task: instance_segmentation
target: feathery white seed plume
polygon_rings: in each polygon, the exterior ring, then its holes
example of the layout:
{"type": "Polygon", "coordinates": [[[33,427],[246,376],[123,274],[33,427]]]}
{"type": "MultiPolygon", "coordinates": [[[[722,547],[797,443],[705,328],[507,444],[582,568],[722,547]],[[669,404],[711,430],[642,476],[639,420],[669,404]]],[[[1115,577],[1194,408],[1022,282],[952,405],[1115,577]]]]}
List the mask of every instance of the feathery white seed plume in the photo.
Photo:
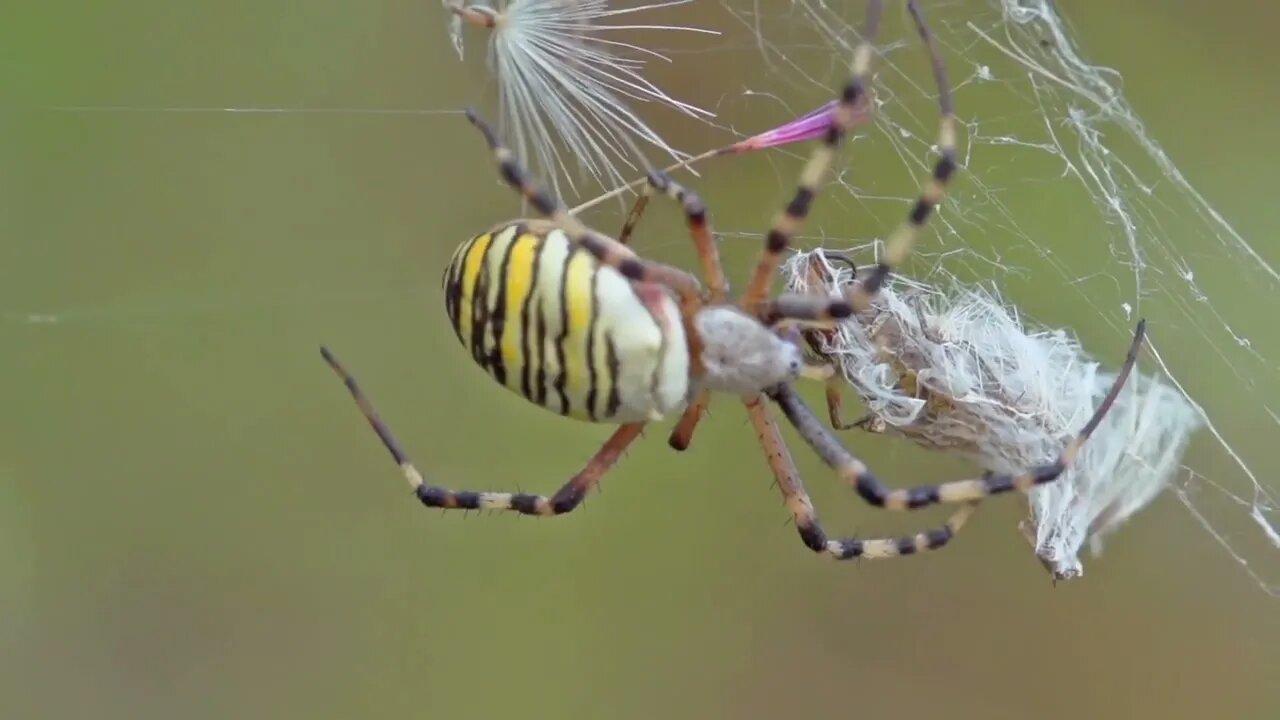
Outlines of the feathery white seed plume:
{"type": "Polygon", "coordinates": [[[442,0],[451,14],[450,37],[461,56],[463,22],[489,30],[488,66],[499,84],[500,132],[517,157],[534,176],[560,194],[562,180],[577,194],[570,170],[573,165],[606,187],[628,182],[618,167],[627,166],[633,176],[644,167],[636,137],[680,162],[690,157],[672,147],[629,106],[629,102],[654,103],[695,118],[715,117],[709,111],[673,98],[641,74],[648,59],[671,60],[654,50],[618,39],[617,33],[673,30],[719,35],[708,29],[664,24],[612,24],[613,18],[688,4],[693,0],[663,0],[633,7],[611,8],[609,0],[495,0],[495,7],[461,0],[442,0]]]}

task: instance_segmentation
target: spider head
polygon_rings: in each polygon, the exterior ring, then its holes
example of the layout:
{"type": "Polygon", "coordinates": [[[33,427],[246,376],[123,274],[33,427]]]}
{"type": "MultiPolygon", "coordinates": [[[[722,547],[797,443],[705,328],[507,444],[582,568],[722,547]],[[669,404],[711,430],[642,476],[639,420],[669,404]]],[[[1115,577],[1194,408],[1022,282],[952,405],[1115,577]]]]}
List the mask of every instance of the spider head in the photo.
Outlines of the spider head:
{"type": "Polygon", "coordinates": [[[702,363],[706,371],[701,383],[709,390],[742,395],[755,394],[769,387],[800,378],[806,366],[802,350],[792,341],[779,335],[754,317],[732,305],[715,305],[702,308],[696,317],[696,327],[703,344],[702,363]]]}

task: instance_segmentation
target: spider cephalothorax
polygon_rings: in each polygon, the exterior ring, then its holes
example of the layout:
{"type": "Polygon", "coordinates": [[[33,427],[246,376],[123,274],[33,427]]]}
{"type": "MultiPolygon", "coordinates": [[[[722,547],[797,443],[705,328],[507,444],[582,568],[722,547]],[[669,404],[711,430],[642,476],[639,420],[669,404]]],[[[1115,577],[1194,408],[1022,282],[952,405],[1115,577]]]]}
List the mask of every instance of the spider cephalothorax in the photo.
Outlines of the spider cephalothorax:
{"type": "Polygon", "coordinates": [[[801,377],[806,368],[804,356],[799,347],[751,315],[732,305],[705,307],[696,314],[694,323],[703,345],[701,359],[703,370],[700,387],[710,391],[746,395],[758,393],[776,385],[793,381],[801,377]]]}
{"type": "Polygon", "coordinates": [[[1140,322],[1122,372],[1090,420],[1054,462],[1016,474],[987,474],[979,478],[899,489],[886,488],[818,419],[791,386],[800,375],[830,376],[830,368],[811,367],[784,324],[815,325],[843,318],[867,307],[891,271],[904,261],[956,169],[953,105],[941,56],[914,0],[907,3],[931,60],[938,87],[941,118],[937,145],[940,156],[906,219],[888,239],[884,258],[841,298],[788,294],[770,297],[770,285],[863,98],[883,2],[869,2],[865,41],[855,49],[851,76],[843,86],[832,126],[802,171],[798,189],[768,231],[762,253],[741,296],[732,302],[704,205],[699,198],[659,172],[651,172],[639,209],[655,191],[681,203],[707,286],[682,270],[641,258],[626,245],[639,214],[633,211],[617,241],[586,227],[555,198],[532,184],[490,127],[470,111],[468,117],[484,136],[506,181],[544,217],[506,222],[461,244],[443,275],[446,311],[460,342],[496,381],[531,402],[567,417],[621,425],[586,466],[551,497],[524,493],[455,491],[427,483],[393,438],[351,376],[326,348],[321,352],[346,385],[423,504],[447,509],[496,509],[534,515],[556,515],[573,511],[648,422],[682,412],[669,443],[678,450],[687,447],[714,391],[734,395],[743,401],[805,546],[836,558],[893,557],[947,545],[981,500],[992,494],[1026,490],[1059,478],[1114,402],[1134,363],[1144,332],[1140,322]],[[960,505],[943,527],[896,539],[836,539],[825,535],[764,398],[776,404],[807,445],[869,504],[892,510],[910,510],[938,504],[960,505]]]}

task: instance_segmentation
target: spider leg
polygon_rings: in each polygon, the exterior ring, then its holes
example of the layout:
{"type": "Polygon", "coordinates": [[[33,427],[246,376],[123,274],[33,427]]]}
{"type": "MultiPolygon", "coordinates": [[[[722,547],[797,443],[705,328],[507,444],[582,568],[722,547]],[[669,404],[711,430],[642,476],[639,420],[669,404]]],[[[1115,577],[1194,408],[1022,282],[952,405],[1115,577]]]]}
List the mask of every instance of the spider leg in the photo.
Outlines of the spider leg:
{"type": "Polygon", "coordinates": [[[771,283],[783,256],[807,216],[823,176],[832,163],[836,149],[857,118],[856,108],[865,92],[866,82],[883,7],[882,0],[872,0],[868,4],[867,18],[862,41],[855,49],[850,77],[842,89],[834,120],[823,141],[816,146],[808,162],[802,170],[795,195],[776,218],[766,237],[764,249],[740,302],[742,308],[753,313],[758,305],[768,294],[771,283]]]}
{"type": "Polygon", "coordinates": [[[675,182],[665,172],[653,170],[648,173],[644,187],[629,212],[620,231],[618,242],[623,245],[629,245],[631,235],[641,219],[650,199],[655,192],[660,192],[681,204],[691,233],[702,269],[710,287],[712,302],[722,302],[728,291],[728,284],[719,259],[718,250],[706,219],[706,208],[699,196],[675,182]]]}
{"type": "Polygon", "coordinates": [[[1088,422],[1066,446],[1054,462],[1036,467],[1020,474],[987,473],[980,478],[891,490],[875,477],[864,463],[849,452],[808,407],[794,390],[784,383],[765,392],[777,404],[805,442],[869,504],[892,510],[912,510],[937,504],[965,503],[980,500],[988,496],[1013,491],[1025,492],[1036,486],[1054,481],[1071,465],[1083,445],[1097,428],[1114,403],[1132,371],[1145,335],[1145,322],[1140,320],[1120,373],[1088,422]]]}
{"type": "Polygon", "coordinates": [[[825,397],[830,423],[833,429],[839,431],[854,429],[861,429],[869,433],[882,433],[885,429],[884,420],[871,413],[866,414],[857,420],[849,421],[844,419],[842,407],[843,401],[841,387],[843,381],[841,376],[837,374],[827,380],[825,390],[825,397]]]}
{"type": "Polygon", "coordinates": [[[623,424],[579,472],[550,497],[524,493],[459,491],[428,484],[383,422],[352,376],[326,347],[321,347],[321,355],[342,380],[363,414],[408,481],[415,495],[424,506],[437,508],[471,510],[486,509],[512,511],[522,514],[543,516],[564,514],[577,508],[587,493],[597,485],[608,470],[617,462],[625,448],[641,434],[643,423],[623,424]]]}
{"type": "MultiPolygon", "coordinates": [[[[703,273],[708,285],[710,303],[722,303],[728,298],[728,284],[709,222],[705,205],[698,195],[677,183],[664,173],[652,170],[648,176],[647,192],[658,191],[681,204],[703,273]]],[[[669,446],[679,451],[687,449],[690,444],[697,425],[705,414],[711,400],[710,392],[701,390],[683,413],[668,439],[669,446]]]]}
{"type": "Polygon", "coordinates": [[[619,245],[629,246],[631,236],[643,215],[653,191],[651,185],[646,184],[641,192],[637,197],[622,225],[618,238],[619,245]]]}
{"type": "Polygon", "coordinates": [[[520,194],[543,216],[549,219],[565,232],[571,241],[582,246],[601,263],[612,267],[631,280],[639,282],[656,282],[674,291],[691,313],[701,302],[701,288],[699,282],[690,274],[680,269],[639,258],[632,250],[615,240],[590,229],[580,220],[568,212],[560,200],[535,184],[515,159],[511,151],[503,145],[490,125],[468,107],[466,117],[481,133],[494,156],[501,176],[508,185],[520,194]]]}
{"type": "Polygon", "coordinates": [[[907,4],[918,33],[927,49],[938,90],[940,115],[937,147],[939,158],[907,217],[888,238],[884,255],[861,284],[854,287],[852,299],[859,310],[869,307],[870,303],[892,271],[907,260],[920,230],[924,227],[933,211],[944,199],[948,184],[957,167],[956,137],[954,107],[950,86],[940,50],[915,0],[909,0],[907,4]]]}
{"type": "Polygon", "coordinates": [[[819,334],[830,329],[822,326],[829,325],[852,315],[853,306],[845,299],[805,294],[786,294],[764,302],[760,307],[760,318],[766,325],[775,326],[787,320],[798,320],[808,326],[801,330],[800,335],[814,355],[826,361],[817,367],[825,367],[830,369],[825,379],[825,398],[832,427],[837,430],[844,430],[867,425],[871,420],[871,415],[852,422],[843,420],[841,386],[842,378],[837,365],[822,352],[819,334]]]}
{"type": "MultiPolygon", "coordinates": [[[[685,188],[660,171],[649,171],[647,182],[628,214],[617,241],[624,245],[628,244],[632,233],[654,193],[659,192],[679,203],[682,207],[704,276],[708,284],[710,303],[724,302],[728,294],[728,284],[708,220],[705,205],[697,194],[685,188]]],[[[683,413],[668,439],[669,446],[679,451],[686,450],[691,443],[696,427],[705,413],[711,399],[708,390],[699,392],[683,413]]]]}
{"type": "MultiPolygon", "coordinates": [[[[649,173],[648,180],[622,226],[622,232],[618,234],[618,241],[626,245],[655,192],[660,192],[679,203],[685,212],[685,219],[707,282],[711,302],[723,302],[728,295],[728,281],[725,277],[714,235],[707,220],[707,209],[700,197],[658,170],[649,173]]],[[[699,422],[707,412],[712,396],[704,388],[686,408],[667,440],[667,445],[678,451],[688,450],[699,422]]]]}
{"type": "Polygon", "coordinates": [[[680,269],[640,258],[628,247],[589,228],[567,210],[558,198],[534,184],[508,148],[503,145],[490,125],[468,107],[466,117],[482,134],[497,163],[500,174],[507,184],[523,196],[536,210],[563,230],[572,242],[581,246],[589,252],[602,264],[612,267],[633,282],[653,282],[669,289],[678,296],[682,322],[688,342],[692,374],[696,377],[702,374],[702,342],[693,318],[703,303],[701,286],[694,276],[680,269]]]}
{"type": "MultiPolygon", "coordinates": [[[[841,431],[856,428],[862,428],[869,432],[883,432],[883,422],[870,413],[855,421],[847,421],[843,419],[842,379],[838,371],[826,380],[825,399],[832,428],[841,431]]],[[[834,280],[830,272],[819,258],[846,265],[850,272],[850,281],[857,277],[858,269],[855,263],[843,255],[819,249],[810,259],[807,270],[809,288],[825,287],[834,280]]],[[[802,338],[814,355],[825,358],[824,341],[830,339],[831,331],[818,328],[812,328],[802,331],[802,338]]],[[[832,360],[831,364],[835,367],[836,363],[832,360]]]]}
{"type": "Polygon", "coordinates": [[[896,557],[943,548],[958,533],[980,503],[976,500],[965,502],[950,516],[942,527],[897,538],[830,538],[822,528],[815,510],[778,428],[761,396],[743,400],[788,508],[791,512],[803,543],[814,552],[823,553],[840,560],[862,557],[872,559],[896,557]]]}
{"type": "Polygon", "coordinates": [[[648,175],[648,187],[665,195],[681,205],[710,294],[709,301],[717,304],[725,301],[728,293],[728,284],[708,218],[705,204],[696,193],[685,188],[660,171],[651,171],[648,175]]]}
{"type": "Polygon", "coordinates": [[[837,321],[850,317],[853,313],[854,307],[848,300],[808,294],[783,294],[771,299],[762,300],[757,306],[757,315],[762,322],[768,326],[773,327],[786,320],[798,321],[810,327],[831,327],[837,321]]]}
{"type": "Polygon", "coordinates": [[[710,392],[704,389],[699,391],[693,402],[688,405],[668,438],[668,445],[673,449],[680,451],[687,450],[692,441],[693,434],[699,422],[705,415],[710,402],[710,392]]]}

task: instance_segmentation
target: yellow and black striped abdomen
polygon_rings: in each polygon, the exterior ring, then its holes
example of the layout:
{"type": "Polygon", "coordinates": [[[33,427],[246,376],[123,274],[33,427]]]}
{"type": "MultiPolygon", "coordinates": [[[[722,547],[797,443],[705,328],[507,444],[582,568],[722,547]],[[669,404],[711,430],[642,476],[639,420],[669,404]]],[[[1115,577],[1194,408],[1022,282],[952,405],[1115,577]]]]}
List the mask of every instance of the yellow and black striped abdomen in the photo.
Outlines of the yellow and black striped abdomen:
{"type": "Polygon", "coordinates": [[[629,280],[611,267],[601,265],[589,252],[573,244],[561,230],[516,221],[465,241],[455,252],[443,277],[447,314],[460,341],[471,353],[473,360],[501,384],[535,404],[567,417],[594,422],[627,422],[660,418],[683,403],[688,386],[688,352],[676,302],[664,289],[629,280]]]}

